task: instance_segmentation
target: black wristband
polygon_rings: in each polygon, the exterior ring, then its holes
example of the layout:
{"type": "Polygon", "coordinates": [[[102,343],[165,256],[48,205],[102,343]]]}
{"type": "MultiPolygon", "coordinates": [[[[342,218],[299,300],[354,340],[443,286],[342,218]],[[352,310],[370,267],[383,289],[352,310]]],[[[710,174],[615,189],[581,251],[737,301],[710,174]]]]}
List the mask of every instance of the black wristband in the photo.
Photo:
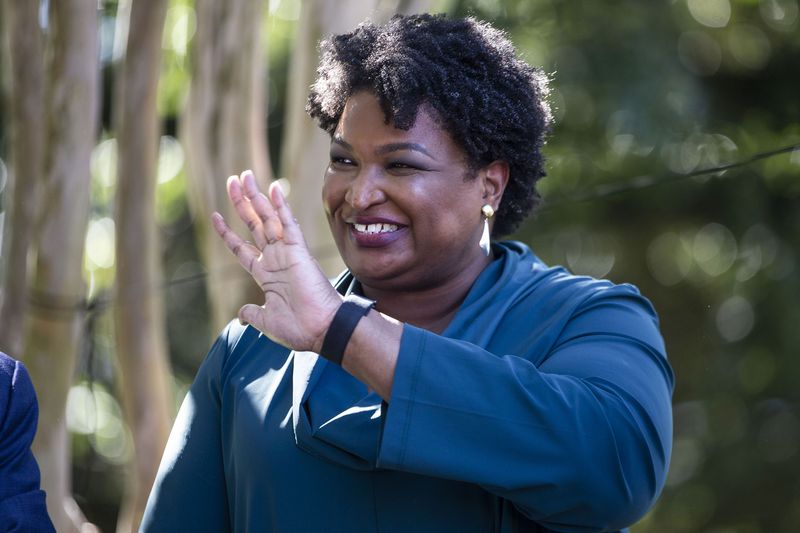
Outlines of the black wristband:
{"type": "Polygon", "coordinates": [[[360,319],[368,313],[371,308],[375,305],[374,301],[365,298],[351,293],[346,297],[334,316],[323,341],[320,355],[332,362],[341,365],[346,347],[360,319]]]}

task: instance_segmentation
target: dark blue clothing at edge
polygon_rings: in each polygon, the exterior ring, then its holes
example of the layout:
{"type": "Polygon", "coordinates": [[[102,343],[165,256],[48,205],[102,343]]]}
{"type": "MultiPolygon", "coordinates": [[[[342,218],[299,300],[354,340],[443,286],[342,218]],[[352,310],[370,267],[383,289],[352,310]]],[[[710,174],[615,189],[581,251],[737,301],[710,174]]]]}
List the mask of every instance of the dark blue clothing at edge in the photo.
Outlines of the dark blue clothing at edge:
{"type": "MultiPolygon", "coordinates": [[[[143,520],[143,532],[199,531],[274,532],[434,532],[615,531],[632,524],[649,509],[663,486],[670,456],[672,375],[654,310],[634,287],[572,275],[560,268],[548,268],[521,243],[501,243],[494,246],[496,258],[479,276],[450,325],[439,335],[405,324],[389,405],[341,368],[309,352],[290,352],[251,328],[232,323],[217,340],[200,369],[173,428],[143,520]]],[[[336,283],[342,293],[357,286],[347,274],[336,283]]]]}
{"type": "Polygon", "coordinates": [[[23,364],[0,352],[0,533],[47,533],[55,531],[46,510],[45,493],[40,488],[40,473],[30,447],[36,432],[38,417],[38,406],[33,385],[23,364]]]}

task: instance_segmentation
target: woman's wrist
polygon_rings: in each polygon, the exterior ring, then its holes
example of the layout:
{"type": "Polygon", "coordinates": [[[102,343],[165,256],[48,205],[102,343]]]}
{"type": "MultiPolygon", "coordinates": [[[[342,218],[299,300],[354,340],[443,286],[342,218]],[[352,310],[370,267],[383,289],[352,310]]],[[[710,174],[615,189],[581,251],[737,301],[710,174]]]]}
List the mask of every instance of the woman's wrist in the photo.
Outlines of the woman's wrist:
{"type": "Polygon", "coordinates": [[[334,318],[344,299],[339,293],[334,290],[331,298],[326,299],[325,309],[321,314],[326,317],[322,321],[322,325],[319,333],[315,335],[313,342],[311,344],[310,351],[320,354],[324,340],[329,330],[334,318]]]}
{"type": "Polygon", "coordinates": [[[332,362],[341,365],[344,354],[351,337],[361,319],[366,316],[375,305],[374,301],[355,294],[350,294],[344,298],[332,318],[323,339],[318,353],[332,362]]]}
{"type": "Polygon", "coordinates": [[[374,309],[359,321],[347,346],[342,363],[342,368],[373,390],[386,401],[390,399],[395,370],[400,348],[400,343],[403,331],[403,323],[374,309]]]}

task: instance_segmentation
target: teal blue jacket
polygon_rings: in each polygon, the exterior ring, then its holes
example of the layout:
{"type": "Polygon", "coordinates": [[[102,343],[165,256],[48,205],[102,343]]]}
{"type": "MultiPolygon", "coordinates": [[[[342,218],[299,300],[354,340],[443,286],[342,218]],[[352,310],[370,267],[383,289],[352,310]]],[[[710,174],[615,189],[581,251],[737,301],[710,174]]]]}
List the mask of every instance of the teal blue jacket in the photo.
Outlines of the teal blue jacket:
{"type": "MultiPolygon", "coordinates": [[[[149,499],[142,526],[143,532],[429,532],[617,531],[633,523],[651,507],[665,480],[671,448],[671,397],[673,378],[653,308],[635,287],[571,275],[561,268],[548,268],[521,243],[495,244],[496,258],[477,279],[449,327],[440,335],[405,324],[391,397],[386,403],[339,367],[312,353],[291,351],[272,342],[253,328],[231,323],[214,344],[180,410],[149,499]]],[[[347,274],[336,284],[342,292],[355,285],[347,274]]]]}

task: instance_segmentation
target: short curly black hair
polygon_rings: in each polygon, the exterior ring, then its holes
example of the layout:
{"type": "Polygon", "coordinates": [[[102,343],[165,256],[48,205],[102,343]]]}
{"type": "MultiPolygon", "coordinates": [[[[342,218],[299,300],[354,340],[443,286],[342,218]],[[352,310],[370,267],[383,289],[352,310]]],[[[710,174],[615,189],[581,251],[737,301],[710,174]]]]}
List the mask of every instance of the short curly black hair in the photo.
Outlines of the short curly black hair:
{"type": "Polygon", "coordinates": [[[540,201],[535,183],[545,175],[542,148],[551,120],[548,102],[548,77],[517,57],[516,50],[505,34],[486,23],[473,18],[449,19],[442,15],[421,14],[395,17],[381,27],[365,21],[350,33],[332,36],[320,43],[321,59],[316,80],[309,95],[306,110],[322,129],[333,135],[348,98],[357,91],[367,90],[376,95],[386,115],[386,122],[406,131],[413,126],[420,104],[433,109],[443,127],[466,152],[470,168],[476,170],[496,160],[507,161],[510,171],[510,178],[497,213],[492,235],[498,237],[511,234],[540,201]]]}

